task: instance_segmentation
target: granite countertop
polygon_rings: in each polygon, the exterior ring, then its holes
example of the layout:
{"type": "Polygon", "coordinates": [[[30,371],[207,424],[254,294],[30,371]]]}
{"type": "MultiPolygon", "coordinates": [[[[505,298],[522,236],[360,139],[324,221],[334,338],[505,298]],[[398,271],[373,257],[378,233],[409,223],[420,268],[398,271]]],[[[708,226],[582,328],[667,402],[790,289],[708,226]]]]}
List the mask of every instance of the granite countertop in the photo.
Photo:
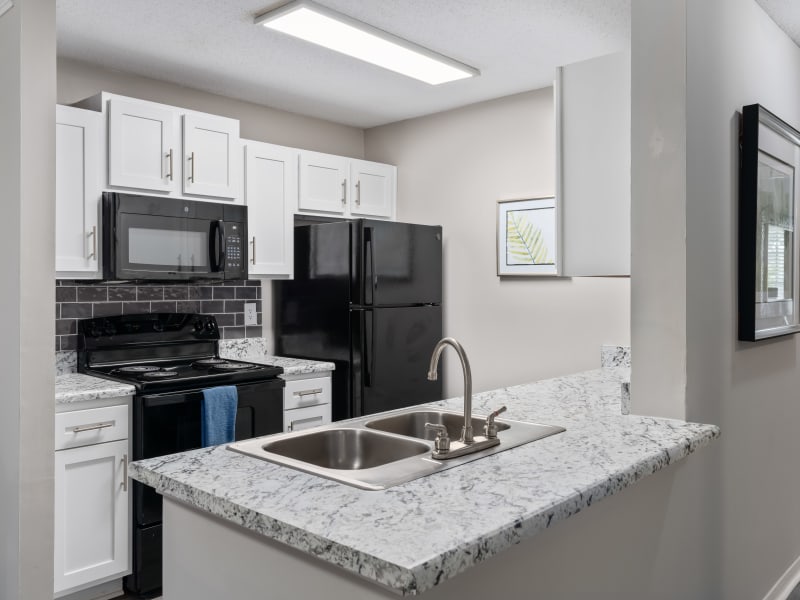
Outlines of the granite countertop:
{"type": "MultiPolygon", "coordinates": [[[[569,376],[475,394],[474,413],[483,415],[504,404],[509,407],[504,417],[563,426],[568,431],[382,491],[365,491],[226,450],[220,446],[131,463],[131,477],[152,486],[164,494],[407,595],[422,592],[592,504],[681,459],[720,436],[717,426],[620,414],[620,382],[629,380],[629,368],[603,368],[569,376]],[[433,498],[448,497],[446,512],[433,498]]],[[[434,405],[462,410],[462,399],[451,399],[434,405]]]]}
{"type": "Polygon", "coordinates": [[[77,373],[56,375],[55,384],[55,398],[56,404],[69,404],[111,398],[121,396],[131,395],[135,393],[135,388],[131,385],[77,373]]]}
{"type": "Polygon", "coordinates": [[[272,366],[281,366],[284,370],[284,375],[293,375],[323,373],[335,370],[335,363],[277,356],[268,353],[265,338],[244,338],[240,340],[224,340],[220,342],[220,357],[251,362],[272,366]]]}

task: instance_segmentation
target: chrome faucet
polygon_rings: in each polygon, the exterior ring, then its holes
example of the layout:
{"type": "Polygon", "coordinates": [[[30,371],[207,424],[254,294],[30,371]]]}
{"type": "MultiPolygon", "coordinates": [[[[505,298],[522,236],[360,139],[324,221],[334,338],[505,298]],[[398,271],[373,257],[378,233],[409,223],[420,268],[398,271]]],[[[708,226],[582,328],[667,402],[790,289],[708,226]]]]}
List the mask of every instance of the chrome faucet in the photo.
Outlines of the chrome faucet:
{"type": "Polygon", "coordinates": [[[474,440],[472,424],[472,380],[470,364],[463,347],[456,339],[449,337],[445,337],[438,342],[433,351],[427,375],[427,379],[435,382],[438,378],[437,370],[440,357],[446,345],[452,346],[458,355],[462,365],[464,380],[464,423],[460,440],[466,444],[471,444],[474,440]]]}
{"type": "Polygon", "coordinates": [[[428,380],[433,381],[438,380],[437,371],[439,360],[444,348],[448,345],[454,348],[461,362],[464,378],[464,421],[460,439],[451,445],[448,429],[443,424],[431,423],[426,423],[424,428],[437,432],[432,457],[436,459],[448,459],[479,451],[499,444],[495,419],[498,415],[506,410],[505,405],[487,417],[484,429],[484,436],[479,436],[475,438],[472,425],[472,380],[470,364],[463,346],[453,338],[447,337],[440,340],[434,348],[427,375],[428,380]]]}

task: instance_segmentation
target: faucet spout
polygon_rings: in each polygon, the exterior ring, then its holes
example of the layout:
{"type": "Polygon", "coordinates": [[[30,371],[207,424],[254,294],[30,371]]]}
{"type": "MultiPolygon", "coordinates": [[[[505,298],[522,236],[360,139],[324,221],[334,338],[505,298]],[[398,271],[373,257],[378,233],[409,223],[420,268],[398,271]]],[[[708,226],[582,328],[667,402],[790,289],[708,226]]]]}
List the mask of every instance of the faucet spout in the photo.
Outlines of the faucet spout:
{"type": "Polygon", "coordinates": [[[446,345],[451,346],[456,352],[461,362],[464,379],[464,424],[462,430],[461,441],[466,444],[472,444],[474,441],[474,437],[472,425],[472,380],[470,364],[463,346],[456,339],[449,337],[445,337],[438,342],[433,351],[427,375],[428,380],[435,381],[437,378],[437,370],[440,357],[446,345]]]}

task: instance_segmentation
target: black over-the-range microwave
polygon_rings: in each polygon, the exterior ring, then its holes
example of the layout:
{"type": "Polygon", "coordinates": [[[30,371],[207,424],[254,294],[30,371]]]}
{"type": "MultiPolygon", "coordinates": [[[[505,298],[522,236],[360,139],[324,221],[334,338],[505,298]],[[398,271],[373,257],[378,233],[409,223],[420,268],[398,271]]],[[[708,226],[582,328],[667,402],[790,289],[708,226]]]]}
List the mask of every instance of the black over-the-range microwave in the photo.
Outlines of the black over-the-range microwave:
{"type": "Polygon", "coordinates": [[[104,192],[102,198],[103,276],[104,280],[212,280],[247,279],[248,266],[247,239],[247,206],[109,192],[104,192]]]}

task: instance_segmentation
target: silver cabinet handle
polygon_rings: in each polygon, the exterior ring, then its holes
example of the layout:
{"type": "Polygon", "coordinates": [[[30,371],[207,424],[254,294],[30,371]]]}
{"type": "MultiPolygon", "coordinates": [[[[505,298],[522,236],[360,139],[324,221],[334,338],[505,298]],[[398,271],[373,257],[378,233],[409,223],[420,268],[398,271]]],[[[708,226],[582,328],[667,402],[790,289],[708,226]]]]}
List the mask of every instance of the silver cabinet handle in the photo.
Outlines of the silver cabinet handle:
{"type": "Polygon", "coordinates": [[[72,433],[77,433],[95,430],[98,430],[115,426],[114,420],[109,422],[103,422],[86,425],[76,426],[72,428],[72,433]]]}
{"type": "Polygon", "coordinates": [[[256,238],[254,235],[251,242],[252,248],[251,264],[255,265],[256,263],[256,238]]]}
{"type": "Polygon", "coordinates": [[[124,454],[121,460],[123,467],[123,480],[120,484],[124,492],[128,492],[128,455],[124,454]]]}
{"type": "Polygon", "coordinates": [[[348,180],[344,179],[341,185],[342,185],[342,196],[341,201],[344,206],[346,203],[346,185],[347,181],[348,180]]]}
{"type": "Polygon", "coordinates": [[[92,227],[92,231],[87,235],[92,237],[92,252],[88,255],[87,259],[97,258],[97,227],[96,225],[92,227]]]}
{"type": "Polygon", "coordinates": [[[291,421],[288,427],[288,431],[293,431],[297,425],[307,425],[316,421],[322,421],[324,417],[320,416],[313,417],[291,421]]]}
{"type": "Polygon", "coordinates": [[[189,180],[193,183],[195,182],[195,163],[196,161],[194,152],[191,152],[190,157],[191,164],[191,168],[189,180]]]}
{"type": "Polygon", "coordinates": [[[313,389],[294,392],[294,395],[302,397],[305,396],[319,394],[323,392],[322,388],[316,388],[318,389],[313,389]]]}
{"type": "Polygon", "coordinates": [[[356,205],[360,207],[361,201],[361,196],[360,179],[356,184],[356,193],[357,191],[356,198],[356,205]]]}
{"type": "Polygon", "coordinates": [[[169,171],[167,175],[168,178],[171,182],[173,179],[173,150],[171,147],[168,154],[169,164],[169,171]]]}

